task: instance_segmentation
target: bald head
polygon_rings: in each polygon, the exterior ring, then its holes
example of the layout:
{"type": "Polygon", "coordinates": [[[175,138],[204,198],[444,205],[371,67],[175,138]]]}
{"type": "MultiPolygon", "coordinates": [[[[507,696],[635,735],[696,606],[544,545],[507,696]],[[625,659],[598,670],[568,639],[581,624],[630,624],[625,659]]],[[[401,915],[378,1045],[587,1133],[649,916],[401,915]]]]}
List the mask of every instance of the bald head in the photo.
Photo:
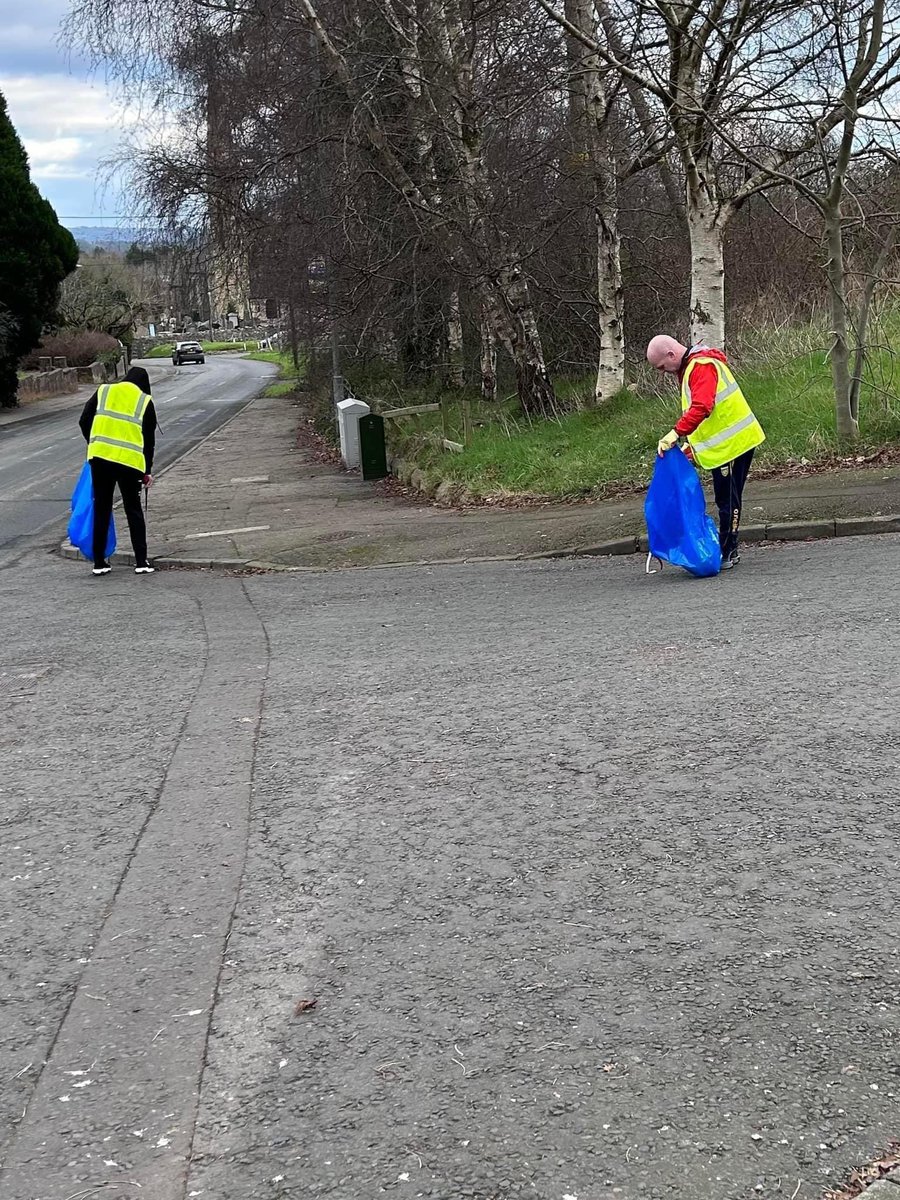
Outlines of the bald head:
{"type": "Polygon", "coordinates": [[[663,334],[653,337],[647,346],[646,357],[649,364],[656,369],[668,373],[677,374],[687,349],[684,345],[671,336],[663,334]]]}

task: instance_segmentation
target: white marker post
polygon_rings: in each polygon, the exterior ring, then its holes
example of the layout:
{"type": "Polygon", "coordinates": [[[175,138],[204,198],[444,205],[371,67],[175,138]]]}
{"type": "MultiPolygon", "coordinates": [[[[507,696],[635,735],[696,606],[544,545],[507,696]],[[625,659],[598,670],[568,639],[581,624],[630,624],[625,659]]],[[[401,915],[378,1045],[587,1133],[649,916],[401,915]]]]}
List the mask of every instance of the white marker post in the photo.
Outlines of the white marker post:
{"type": "Polygon", "coordinates": [[[339,402],[337,406],[341,453],[342,459],[347,467],[356,467],[360,466],[359,418],[370,413],[370,406],[364,402],[351,397],[339,402]]]}

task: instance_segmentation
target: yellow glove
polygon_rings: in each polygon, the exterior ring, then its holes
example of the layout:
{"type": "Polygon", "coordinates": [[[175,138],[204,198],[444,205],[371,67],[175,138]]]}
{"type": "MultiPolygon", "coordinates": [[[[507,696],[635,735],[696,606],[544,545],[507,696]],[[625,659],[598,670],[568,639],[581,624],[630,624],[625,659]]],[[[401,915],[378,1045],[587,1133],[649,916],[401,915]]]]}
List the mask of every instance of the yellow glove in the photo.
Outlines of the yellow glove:
{"type": "Polygon", "coordinates": [[[662,456],[677,444],[679,439],[677,432],[673,429],[658,441],[658,455],[662,456]]]}

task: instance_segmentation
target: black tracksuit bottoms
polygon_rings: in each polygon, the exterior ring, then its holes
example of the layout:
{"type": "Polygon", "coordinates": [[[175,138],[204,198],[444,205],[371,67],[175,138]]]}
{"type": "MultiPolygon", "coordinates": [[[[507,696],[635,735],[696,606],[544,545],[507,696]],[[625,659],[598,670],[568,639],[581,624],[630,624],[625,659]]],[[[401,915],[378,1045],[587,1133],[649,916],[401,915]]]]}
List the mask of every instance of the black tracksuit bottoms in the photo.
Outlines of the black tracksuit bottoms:
{"type": "Polygon", "coordinates": [[[116,483],[120,491],[128,524],[136,565],[147,563],[147,551],[146,528],[141,503],[142,473],[134,468],[96,457],[90,460],[94,497],[93,557],[95,563],[105,560],[105,551],[116,483]]]}
{"type": "Polygon", "coordinates": [[[720,542],[723,560],[737,552],[743,490],[754,455],[754,448],[729,463],[712,470],[713,488],[720,521],[720,542]]]}

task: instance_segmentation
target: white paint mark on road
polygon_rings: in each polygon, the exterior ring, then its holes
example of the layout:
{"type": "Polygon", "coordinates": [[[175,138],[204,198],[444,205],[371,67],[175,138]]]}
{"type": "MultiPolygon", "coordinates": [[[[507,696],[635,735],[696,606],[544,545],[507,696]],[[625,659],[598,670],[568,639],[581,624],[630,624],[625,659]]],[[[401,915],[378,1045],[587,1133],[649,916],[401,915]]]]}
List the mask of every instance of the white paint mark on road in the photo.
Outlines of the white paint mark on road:
{"type": "Polygon", "coordinates": [[[257,476],[239,477],[234,477],[229,481],[233,484],[260,483],[266,483],[270,482],[270,475],[255,475],[257,476]]]}
{"type": "Polygon", "coordinates": [[[193,540],[205,538],[269,530],[271,525],[263,525],[265,526],[245,527],[212,531],[185,535],[185,540],[193,540]]]}

